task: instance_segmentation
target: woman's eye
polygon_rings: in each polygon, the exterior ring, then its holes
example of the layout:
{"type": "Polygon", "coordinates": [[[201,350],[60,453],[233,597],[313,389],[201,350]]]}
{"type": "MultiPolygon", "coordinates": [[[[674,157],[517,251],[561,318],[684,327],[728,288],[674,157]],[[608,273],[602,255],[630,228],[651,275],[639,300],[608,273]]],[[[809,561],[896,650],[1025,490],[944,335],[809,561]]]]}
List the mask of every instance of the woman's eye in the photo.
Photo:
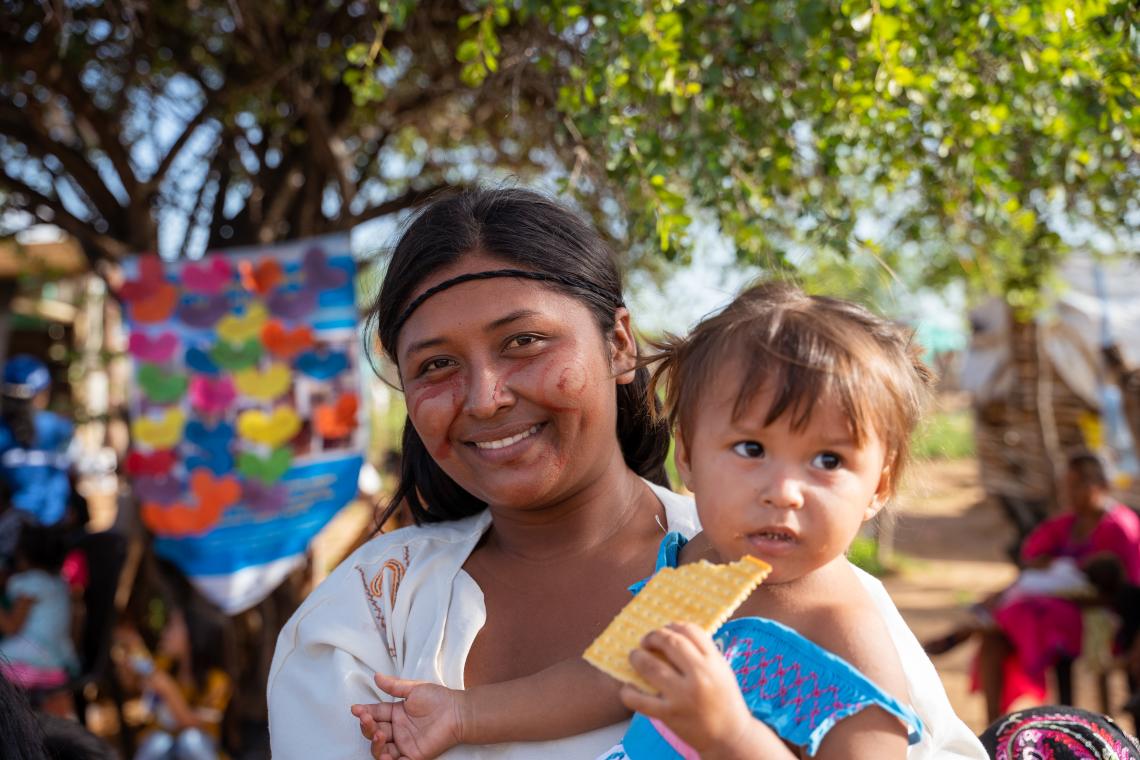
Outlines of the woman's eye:
{"type": "Polygon", "coordinates": [[[764,448],[762,444],[756,441],[743,441],[733,445],[733,451],[742,457],[749,458],[761,458],[764,454],[764,448]]]}
{"type": "Polygon", "coordinates": [[[822,452],[816,455],[812,462],[813,466],[826,470],[834,470],[842,466],[843,460],[839,455],[833,452],[822,452]]]}
{"type": "Polygon", "coordinates": [[[540,340],[540,336],[529,334],[522,334],[511,337],[507,342],[506,348],[518,348],[532,345],[540,340]]]}
{"type": "Polygon", "coordinates": [[[444,369],[454,364],[453,360],[441,357],[429,360],[423,363],[420,368],[420,375],[444,369]]]}

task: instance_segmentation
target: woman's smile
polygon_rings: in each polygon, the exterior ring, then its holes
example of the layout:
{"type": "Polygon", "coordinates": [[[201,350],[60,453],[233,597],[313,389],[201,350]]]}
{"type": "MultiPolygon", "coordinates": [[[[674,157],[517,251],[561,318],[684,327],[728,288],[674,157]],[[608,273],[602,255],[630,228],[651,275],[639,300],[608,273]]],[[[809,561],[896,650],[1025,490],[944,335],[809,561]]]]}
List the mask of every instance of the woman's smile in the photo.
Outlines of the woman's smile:
{"type": "MultiPolygon", "coordinates": [[[[575,484],[590,480],[619,450],[612,434],[616,424],[616,386],[606,340],[589,310],[575,299],[529,281],[503,278],[462,283],[429,298],[409,319],[400,334],[399,357],[411,421],[438,465],[472,494],[493,505],[540,503],[574,490],[575,484]]],[[[445,279],[470,270],[483,271],[500,266],[479,256],[468,256],[456,267],[440,273],[434,279],[445,279]]]]}

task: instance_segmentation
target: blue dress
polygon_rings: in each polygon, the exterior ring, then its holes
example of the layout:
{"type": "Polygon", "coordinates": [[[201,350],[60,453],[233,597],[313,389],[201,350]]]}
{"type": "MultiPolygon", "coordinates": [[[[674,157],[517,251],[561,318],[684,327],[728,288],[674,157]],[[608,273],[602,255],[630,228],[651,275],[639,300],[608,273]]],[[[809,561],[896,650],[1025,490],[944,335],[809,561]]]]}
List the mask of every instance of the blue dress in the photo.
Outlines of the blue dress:
{"type": "Polygon", "coordinates": [[[31,445],[26,447],[18,443],[8,426],[0,420],[0,477],[10,490],[12,506],[32,516],[36,522],[46,525],[56,524],[64,517],[69,502],[70,492],[68,449],[73,437],[73,426],[65,419],[49,411],[36,411],[34,419],[35,438],[31,445]]]}
{"type": "MultiPolygon", "coordinates": [[[[910,745],[921,740],[922,723],[913,710],[882,690],[848,662],[822,648],[781,623],[758,617],[730,619],[712,637],[730,663],[752,716],[766,724],[785,741],[805,749],[809,756],[815,755],[826,733],[841,720],[870,706],[877,706],[896,717],[907,726],[910,745]]],[[[621,743],[598,760],[691,760],[699,756],[661,722],[636,713],[621,743]]],[[[687,541],[680,533],[669,533],[661,543],[656,568],[677,567],[680,549],[687,541]]],[[[633,585],[630,590],[637,594],[648,579],[633,585]]]]}

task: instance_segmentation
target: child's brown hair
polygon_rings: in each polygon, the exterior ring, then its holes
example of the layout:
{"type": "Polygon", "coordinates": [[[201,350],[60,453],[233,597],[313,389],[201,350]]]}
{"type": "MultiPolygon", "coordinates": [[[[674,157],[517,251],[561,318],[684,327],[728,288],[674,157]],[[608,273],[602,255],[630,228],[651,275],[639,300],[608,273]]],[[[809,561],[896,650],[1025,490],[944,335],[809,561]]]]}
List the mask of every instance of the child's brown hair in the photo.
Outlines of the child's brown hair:
{"type": "Polygon", "coordinates": [[[651,359],[659,362],[653,375],[652,390],[665,386],[665,407],[669,422],[685,442],[711,381],[729,365],[737,363],[743,378],[735,399],[734,417],[741,415],[758,392],[771,387],[774,399],[763,423],[768,426],[785,414],[790,414],[792,429],[802,429],[809,421],[817,399],[833,397],[847,417],[856,445],[862,445],[870,431],[877,433],[886,448],[889,492],[893,492],[908,458],[910,438],[920,418],[934,375],[920,358],[910,332],[854,303],[834,298],[808,295],[790,283],[768,282],[749,287],[721,311],[701,321],[686,338],[670,337],[653,345],[660,352],[651,359]]]}

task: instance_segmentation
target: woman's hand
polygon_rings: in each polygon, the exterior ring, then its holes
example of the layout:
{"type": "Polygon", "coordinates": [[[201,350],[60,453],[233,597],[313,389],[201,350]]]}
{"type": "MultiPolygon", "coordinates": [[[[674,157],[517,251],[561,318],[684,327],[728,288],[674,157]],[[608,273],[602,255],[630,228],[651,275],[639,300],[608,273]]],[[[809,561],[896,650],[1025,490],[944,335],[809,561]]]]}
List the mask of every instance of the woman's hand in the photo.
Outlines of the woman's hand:
{"type": "Polygon", "coordinates": [[[400,679],[376,673],[375,682],[380,689],[391,696],[402,698],[400,702],[353,705],[350,712],[359,719],[362,736],[370,741],[372,757],[376,760],[431,760],[462,741],[464,720],[464,693],[432,683],[400,679]]]}
{"type": "Polygon", "coordinates": [[[661,720],[678,736],[704,757],[756,756],[757,739],[787,752],[774,733],[753,718],[744,701],[734,673],[708,633],[690,623],[675,623],[646,635],[641,648],[631,653],[630,662],[639,675],[660,692],[656,696],[647,694],[629,685],[623,687],[621,697],[626,706],[647,716],[661,720]]]}

